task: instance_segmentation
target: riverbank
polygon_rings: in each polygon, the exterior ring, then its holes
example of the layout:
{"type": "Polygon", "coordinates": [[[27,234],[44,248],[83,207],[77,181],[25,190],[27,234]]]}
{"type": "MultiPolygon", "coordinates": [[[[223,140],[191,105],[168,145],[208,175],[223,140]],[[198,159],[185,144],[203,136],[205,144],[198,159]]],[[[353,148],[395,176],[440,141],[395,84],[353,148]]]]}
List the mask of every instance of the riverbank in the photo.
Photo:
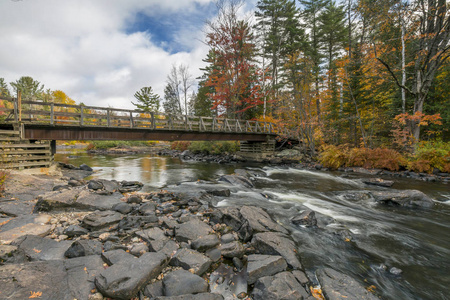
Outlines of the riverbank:
{"type": "MultiPolygon", "coordinates": [[[[175,299],[283,299],[312,299],[319,294],[317,279],[327,299],[333,299],[335,294],[360,297],[366,299],[377,299],[365,286],[349,276],[329,268],[319,269],[312,280],[305,273],[294,241],[290,235],[290,229],[276,222],[263,208],[252,206],[217,207],[217,203],[230,194],[230,188],[252,188],[251,173],[236,170],[237,175],[225,175],[218,179],[219,184],[212,182],[207,187],[188,192],[156,191],[149,193],[136,192],[143,186],[138,182],[95,180],[85,181],[81,178],[91,173],[87,167],[80,171],[70,167],[55,171],[50,175],[16,173],[7,184],[1,203],[0,252],[0,281],[2,285],[1,297],[27,298],[33,296],[43,299],[103,299],[107,297],[119,299],[131,299],[138,296],[144,299],[159,299],[184,295],[175,299]]],[[[313,211],[303,213],[291,222],[297,226],[316,227],[317,221],[313,211]]]]}

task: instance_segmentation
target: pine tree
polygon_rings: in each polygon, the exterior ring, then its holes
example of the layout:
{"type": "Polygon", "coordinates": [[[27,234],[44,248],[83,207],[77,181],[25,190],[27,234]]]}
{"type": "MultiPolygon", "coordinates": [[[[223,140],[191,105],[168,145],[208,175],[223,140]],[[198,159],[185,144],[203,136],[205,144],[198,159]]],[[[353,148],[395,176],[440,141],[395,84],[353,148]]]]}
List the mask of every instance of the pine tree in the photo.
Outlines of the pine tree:
{"type": "Polygon", "coordinates": [[[5,78],[0,78],[0,97],[11,97],[10,92],[8,88],[8,86],[4,79],[5,78]]]}
{"type": "Polygon", "coordinates": [[[138,108],[139,109],[146,112],[158,112],[160,107],[160,96],[154,93],[152,89],[152,87],[143,87],[133,95],[137,99],[137,103],[132,102],[132,104],[138,108]]]}
{"type": "Polygon", "coordinates": [[[163,104],[164,110],[166,114],[179,115],[181,115],[181,111],[179,97],[179,93],[174,88],[172,84],[168,83],[165,88],[164,91],[164,100],[163,104]]]}
{"type": "Polygon", "coordinates": [[[40,96],[44,89],[44,85],[41,85],[40,82],[35,80],[31,77],[27,76],[24,76],[20,78],[20,79],[10,83],[13,88],[17,91],[21,91],[23,100],[32,100],[40,97],[40,96]]]}

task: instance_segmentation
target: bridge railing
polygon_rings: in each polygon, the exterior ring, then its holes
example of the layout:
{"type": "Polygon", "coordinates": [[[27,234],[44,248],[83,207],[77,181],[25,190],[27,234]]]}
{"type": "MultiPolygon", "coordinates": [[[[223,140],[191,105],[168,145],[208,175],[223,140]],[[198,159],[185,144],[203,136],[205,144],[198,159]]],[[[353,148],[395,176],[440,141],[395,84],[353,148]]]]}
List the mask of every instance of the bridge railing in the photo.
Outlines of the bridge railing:
{"type": "Polygon", "coordinates": [[[156,112],[148,112],[137,110],[120,109],[108,107],[100,107],[36,101],[21,101],[20,106],[16,99],[0,99],[3,103],[5,107],[0,107],[0,119],[2,123],[20,122],[27,124],[35,124],[73,126],[99,127],[116,128],[146,128],[156,130],[175,130],[184,131],[217,132],[249,133],[262,134],[278,134],[277,130],[272,123],[268,122],[254,121],[222,118],[216,117],[206,117],[186,115],[173,115],[156,112]]]}

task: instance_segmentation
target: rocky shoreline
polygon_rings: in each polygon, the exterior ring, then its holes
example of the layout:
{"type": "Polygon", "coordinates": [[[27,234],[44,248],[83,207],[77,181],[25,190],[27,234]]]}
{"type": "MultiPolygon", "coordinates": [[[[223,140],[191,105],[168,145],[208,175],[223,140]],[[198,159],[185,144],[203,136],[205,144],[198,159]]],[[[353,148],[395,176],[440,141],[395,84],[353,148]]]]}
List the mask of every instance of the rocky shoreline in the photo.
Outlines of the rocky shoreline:
{"type": "MultiPolygon", "coordinates": [[[[350,299],[379,299],[364,286],[349,276],[329,268],[318,269],[313,279],[307,276],[302,266],[296,244],[290,235],[290,230],[275,221],[262,207],[250,206],[214,207],[215,197],[228,197],[231,191],[221,185],[211,184],[209,188],[196,193],[163,191],[140,193],[143,184],[138,182],[100,180],[82,180],[92,172],[88,166],[63,165],[62,176],[15,174],[6,185],[6,194],[0,201],[0,299],[109,299],[324,299],[340,299],[344,296],[350,299]]],[[[237,169],[235,174],[222,176],[219,181],[232,187],[253,187],[247,171],[237,169]]],[[[306,211],[291,220],[293,224],[316,227],[317,221],[313,211],[306,211]]],[[[380,202],[401,198],[392,191],[390,196],[377,195],[380,202]]],[[[405,206],[427,203],[428,199],[422,199],[423,195],[414,195],[417,203],[404,202],[405,206]]],[[[366,197],[354,194],[350,197],[366,197]]]]}

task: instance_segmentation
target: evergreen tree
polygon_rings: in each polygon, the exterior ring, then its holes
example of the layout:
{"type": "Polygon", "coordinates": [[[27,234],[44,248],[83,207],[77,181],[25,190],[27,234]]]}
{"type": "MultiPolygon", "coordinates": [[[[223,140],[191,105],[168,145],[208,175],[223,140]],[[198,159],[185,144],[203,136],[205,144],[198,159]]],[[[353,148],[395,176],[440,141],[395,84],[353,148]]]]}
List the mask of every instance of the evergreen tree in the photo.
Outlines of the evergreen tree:
{"type": "Polygon", "coordinates": [[[8,88],[8,86],[4,79],[5,78],[0,78],[0,97],[11,97],[10,92],[8,88]]]}
{"type": "Polygon", "coordinates": [[[160,96],[156,94],[153,93],[152,87],[143,87],[133,95],[137,99],[137,103],[132,102],[133,105],[137,107],[137,108],[146,112],[158,112],[160,107],[160,96]]]}
{"type": "Polygon", "coordinates": [[[20,78],[20,79],[10,83],[13,88],[17,91],[21,90],[22,94],[22,99],[25,100],[32,100],[37,98],[40,97],[44,89],[44,85],[41,85],[40,82],[35,80],[31,77],[28,76],[24,76],[20,78]]]}
{"type": "Polygon", "coordinates": [[[177,90],[174,90],[174,88],[172,84],[168,83],[165,88],[164,91],[164,98],[163,107],[166,114],[179,115],[181,115],[181,110],[179,98],[179,94],[177,90]]]}
{"type": "Polygon", "coordinates": [[[212,88],[206,86],[201,82],[197,93],[193,99],[192,97],[192,111],[195,116],[203,116],[210,117],[214,116],[214,111],[210,109],[213,107],[213,102],[209,96],[209,94],[213,92],[212,88]]]}

